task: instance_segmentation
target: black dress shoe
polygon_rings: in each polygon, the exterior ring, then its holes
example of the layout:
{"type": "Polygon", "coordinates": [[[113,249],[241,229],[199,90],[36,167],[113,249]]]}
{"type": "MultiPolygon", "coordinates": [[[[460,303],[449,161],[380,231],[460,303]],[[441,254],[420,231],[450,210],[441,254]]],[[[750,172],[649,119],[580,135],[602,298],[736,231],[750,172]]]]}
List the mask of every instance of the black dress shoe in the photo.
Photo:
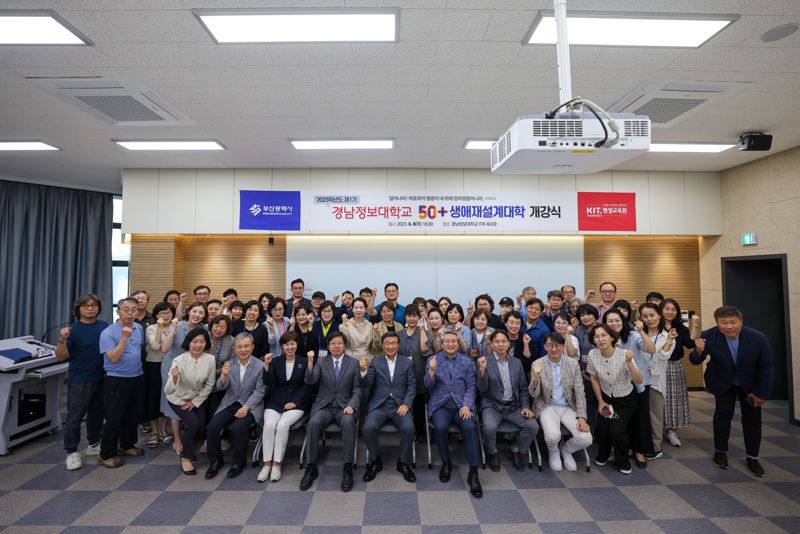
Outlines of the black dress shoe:
{"type": "Polygon", "coordinates": [[[746,460],[747,465],[752,474],[759,477],[765,477],[765,472],[763,468],[757,459],[748,457],[746,460]]]}
{"type": "Polygon", "coordinates": [[[525,468],[525,462],[526,464],[525,457],[520,453],[516,453],[512,451],[510,455],[512,464],[515,469],[522,472],[525,468]]]}
{"type": "Polygon", "coordinates": [[[375,479],[377,474],[380,470],[375,462],[367,464],[365,472],[363,476],[363,482],[369,482],[375,479]]]}
{"type": "Polygon", "coordinates": [[[348,492],[352,490],[353,486],[353,467],[351,463],[344,464],[342,483],[341,484],[341,490],[344,492],[348,492]]]}
{"type": "Polygon", "coordinates": [[[318,470],[316,464],[306,464],[305,472],[301,480],[299,487],[301,491],[305,491],[309,489],[313,484],[314,480],[319,476],[318,470]]]}
{"type": "Polygon", "coordinates": [[[410,468],[408,464],[404,463],[398,463],[397,470],[402,474],[404,479],[408,482],[412,483],[416,481],[415,472],[410,468]]]}
{"type": "Polygon", "coordinates": [[[501,467],[500,459],[497,453],[488,455],[487,463],[490,469],[495,472],[499,472],[501,467]]]}
{"type": "Polygon", "coordinates": [[[478,476],[478,472],[470,472],[467,480],[469,487],[471,495],[477,498],[482,498],[482,488],[478,476]]]}
{"type": "Polygon", "coordinates": [[[213,479],[217,475],[219,470],[224,466],[224,462],[222,458],[219,458],[212,460],[207,471],[206,470],[205,477],[207,479],[213,479]]]}
{"type": "Polygon", "coordinates": [[[439,480],[444,483],[449,482],[451,476],[452,466],[449,461],[445,461],[442,465],[439,475],[439,480]]]}
{"type": "Polygon", "coordinates": [[[648,464],[646,460],[645,461],[641,461],[635,458],[634,457],[634,462],[637,468],[642,469],[646,469],[648,464]]]}
{"type": "Polygon", "coordinates": [[[728,469],[729,467],[727,456],[727,453],[721,452],[715,452],[714,454],[713,461],[714,465],[722,469],[728,469]]]}
{"type": "Polygon", "coordinates": [[[241,465],[233,464],[226,474],[227,478],[234,478],[238,476],[242,473],[244,469],[244,465],[241,465]]]}

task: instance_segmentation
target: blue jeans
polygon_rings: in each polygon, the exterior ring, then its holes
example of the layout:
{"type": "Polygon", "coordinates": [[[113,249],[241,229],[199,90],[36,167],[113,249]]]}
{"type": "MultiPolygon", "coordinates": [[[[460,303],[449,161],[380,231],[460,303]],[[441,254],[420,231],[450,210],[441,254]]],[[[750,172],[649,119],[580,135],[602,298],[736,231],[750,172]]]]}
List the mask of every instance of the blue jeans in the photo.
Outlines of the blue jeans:
{"type": "Polygon", "coordinates": [[[450,405],[446,405],[439,408],[432,414],[431,421],[433,426],[435,439],[442,461],[450,461],[449,452],[449,428],[451,423],[456,425],[460,429],[464,436],[464,443],[466,447],[468,460],[470,467],[478,467],[480,460],[480,453],[477,428],[475,423],[474,410],[471,418],[464,420],[459,416],[459,408],[453,406],[451,401],[450,405]]]}
{"type": "Polygon", "coordinates": [[[96,444],[100,442],[103,425],[102,381],[75,383],[69,383],[67,387],[67,415],[64,427],[64,447],[68,454],[76,452],[80,441],[80,428],[82,419],[86,415],[87,440],[90,445],[96,444]]]}

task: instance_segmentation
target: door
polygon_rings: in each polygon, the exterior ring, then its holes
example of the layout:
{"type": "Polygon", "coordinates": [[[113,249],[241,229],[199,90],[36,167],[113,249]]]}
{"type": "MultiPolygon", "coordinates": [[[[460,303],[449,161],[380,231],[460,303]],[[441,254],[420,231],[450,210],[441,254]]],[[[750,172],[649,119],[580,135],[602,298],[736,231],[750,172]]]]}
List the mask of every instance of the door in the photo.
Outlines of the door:
{"type": "Polygon", "coordinates": [[[723,304],[734,306],[741,310],[744,318],[744,324],[763,332],[770,341],[774,357],[774,373],[772,399],[787,400],[789,396],[791,376],[791,346],[786,342],[790,339],[789,332],[789,318],[786,255],[766,255],[722,258],[723,304]]]}

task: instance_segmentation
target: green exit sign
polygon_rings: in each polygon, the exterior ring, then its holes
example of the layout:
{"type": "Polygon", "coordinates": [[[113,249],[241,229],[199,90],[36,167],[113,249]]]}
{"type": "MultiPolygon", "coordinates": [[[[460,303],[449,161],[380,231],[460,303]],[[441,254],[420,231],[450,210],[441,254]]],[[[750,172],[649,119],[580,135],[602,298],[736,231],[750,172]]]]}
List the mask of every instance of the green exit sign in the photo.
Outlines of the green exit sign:
{"type": "Polygon", "coordinates": [[[748,246],[757,245],[758,241],[757,234],[750,233],[746,234],[741,234],[741,242],[743,246],[748,246]]]}

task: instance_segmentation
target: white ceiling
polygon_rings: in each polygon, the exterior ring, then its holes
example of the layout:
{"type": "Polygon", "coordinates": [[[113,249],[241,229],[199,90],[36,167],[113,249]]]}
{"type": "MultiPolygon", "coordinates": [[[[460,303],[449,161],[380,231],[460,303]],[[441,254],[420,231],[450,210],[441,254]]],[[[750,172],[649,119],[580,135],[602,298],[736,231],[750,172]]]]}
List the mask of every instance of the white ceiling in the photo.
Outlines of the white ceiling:
{"type": "MultiPolygon", "coordinates": [[[[497,138],[518,115],[544,112],[558,103],[555,47],[521,45],[538,9],[553,9],[551,0],[323,0],[301,1],[226,0],[2,0],[4,9],[53,9],[95,44],[91,47],[36,47],[0,46],[0,139],[41,139],[64,149],[56,153],[0,153],[0,175],[119,191],[121,167],[488,167],[488,152],[462,150],[466,138],[497,138]],[[215,45],[189,10],[226,7],[400,7],[400,42],[387,44],[215,45]],[[93,76],[140,80],[196,122],[197,126],[114,128],[33,85],[26,77],[44,77],[93,76]],[[161,153],[129,152],[111,143],[111,139],[214,138],[228,147],[228,151],[207,153],[161,153]],[[287,138],[396,138],[394,151],[308,153],[292,150],[287,138]]],[[[760,130],[775,135],[771,153],[800,145],[800,31],[780,42],[764,43],[758,39],[766,30],[788,22],[800,22],[800,0],[569,0],[569,10],[635,11],[738,14],[741,18],[699,49],[662,49],[575,47],[571,50],[574,92],[607,107],[644,81],[711,81],[752,82],[746,89],[702,109],[669,128],[654,131],[654,141],[735,142],[743,131],[760,130]]],[[[765,156],[764,152],[741,153],[734,149],[718,155],[646,154],[625,164],[622,169],[717,171],[765,156]]]]}

